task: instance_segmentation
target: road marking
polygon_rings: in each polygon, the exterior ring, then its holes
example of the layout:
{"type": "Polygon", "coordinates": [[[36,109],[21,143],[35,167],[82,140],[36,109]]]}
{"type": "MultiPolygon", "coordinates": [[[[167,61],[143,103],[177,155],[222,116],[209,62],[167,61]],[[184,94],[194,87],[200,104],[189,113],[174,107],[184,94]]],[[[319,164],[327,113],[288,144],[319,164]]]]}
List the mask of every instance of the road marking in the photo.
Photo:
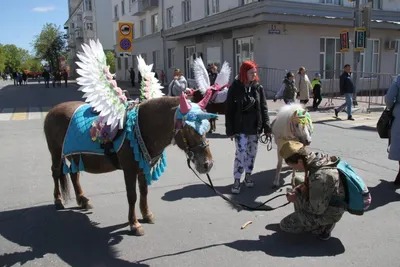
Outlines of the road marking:
{"type": "Polygon", "coordinates": [[[14,109],[15,108],[5,108],[1,111],[0,116],[0,121],[7,121],[11,119],[14,109]]]}
{"type": "Polygon", "coordinates": [[[41,112],[39,107],[29,107],[28,119],[31,120],[41,119],[41,112]]]}
{"type": "Polygon", "coordinates": [[[26,108],[17,108],[15,109],[11,118],[11,120],[26,120],[28,115],[27,113],[28,109],[28,108],[24,107],[26,108]]]}

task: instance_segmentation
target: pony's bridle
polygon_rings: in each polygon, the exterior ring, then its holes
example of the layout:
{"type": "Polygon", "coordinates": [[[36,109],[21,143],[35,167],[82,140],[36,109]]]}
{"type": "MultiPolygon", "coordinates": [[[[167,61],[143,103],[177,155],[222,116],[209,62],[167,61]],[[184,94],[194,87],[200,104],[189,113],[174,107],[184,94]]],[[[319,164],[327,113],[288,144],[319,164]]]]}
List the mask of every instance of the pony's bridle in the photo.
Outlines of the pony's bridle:
{"type": "Polygon", "coordinates": [[[183,131],[183,127],[179,129],[175,128],[174,130],[173,139],[175,142],[176,144],[176,139],[175,139],[178,133],[180,132],[184,145],[184,151],[186,155],[189,160],[193,161],[195,155],[198,151],[206,149],[209,145],[209,142],[203,138],[202,143],[192,147],[189,145],[183,131]]]}

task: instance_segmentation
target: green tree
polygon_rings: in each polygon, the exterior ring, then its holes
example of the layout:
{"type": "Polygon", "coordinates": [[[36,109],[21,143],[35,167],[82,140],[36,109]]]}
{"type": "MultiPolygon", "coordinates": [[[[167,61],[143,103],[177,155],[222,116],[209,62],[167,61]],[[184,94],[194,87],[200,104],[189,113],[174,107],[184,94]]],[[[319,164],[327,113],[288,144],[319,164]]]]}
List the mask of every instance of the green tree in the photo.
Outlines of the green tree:
{"type": "Polygon", "coordinates": [[[1,61],[3,61],[4,67],[4,71],[8,72],[21,71],[23,70],[22,64],[27,60],[30,58],[29,52],[27,50],[19,48],[13,44],[11,45],[7,44],[9,45],[3,45],[1,46],[0,57],[0,69],[1,67],[1,61]]]}
{"type": "Polygon", "coordinates": [[[115,64],[116,66],[115,62],[114,53],[115,52],[108,50],[106,51],[105,52],[106,58],[106,62],[110,67],[110,71],[111,73],[115,73],[115,64]]]}
{"type": "Polygon", "coordinates": [[[42,65],[40,59],[34,58],[35,57],[31,57],[25,61],[22,65],[23,69],[35,72],[42,71],[42,65]]]}
{"type": "Polygon", "coordinates": [[[59,61],[60,55],[65,54],[66,42],[63,35],[64,35],[59,26],[51,23],[46,23],[43,27],[41,33],[34,38],[33,45],[36,57],[43,60],[47,61],[48,65],[54,70],[59,68],[59,61]]]}
{"type": "Polygon", "coordinates": [[[0,44],[0,73],[3,73],[5,70],[5,59],[4,46],[0,44]]]}

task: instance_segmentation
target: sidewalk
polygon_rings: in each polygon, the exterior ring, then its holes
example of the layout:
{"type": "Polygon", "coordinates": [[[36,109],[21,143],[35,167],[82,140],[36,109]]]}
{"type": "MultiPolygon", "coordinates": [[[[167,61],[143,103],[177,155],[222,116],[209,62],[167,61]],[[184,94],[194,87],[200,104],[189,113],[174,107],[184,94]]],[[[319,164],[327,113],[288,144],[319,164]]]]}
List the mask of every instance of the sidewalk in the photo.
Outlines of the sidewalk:
{"type": "MultiPolygon", "coordinates": [[[[334,114],[334,108],[340,106],[345,102],[344,99],[334,99],[331,101],[327,99],[323,99],[319,107],[319,111],[312,111],[312,103],[313,99],[310,99],[309,103],[306,106],[315,117],[321,117],[334,114]]],[[[352,112],[359,117],[369,116],[367,114],[375,113],[379,114],[383,111],[385,107],[381,105],[371,105],[369,110],[368,107],[368,103],[359,102],[357,107],[353,108],[352,112]]],[[[131,98],[135,98],[139,97],[140,93],[137,81],[134,88],[129,81],[118,81],[117,79],[117,83],[120,88],[129,92],[131,98]]],[[[285,105],[284,100],[278,100],[275,102],[272,100],[268,99],[267,102],[270,117],[271,116],[275,116],[280,108],[285,105]]],[[[75,80],[70,80],[69,84],[73,85],[78,86],[75,80]]],[[[165,90],[165,85],[163,90],[165,90]]]]}

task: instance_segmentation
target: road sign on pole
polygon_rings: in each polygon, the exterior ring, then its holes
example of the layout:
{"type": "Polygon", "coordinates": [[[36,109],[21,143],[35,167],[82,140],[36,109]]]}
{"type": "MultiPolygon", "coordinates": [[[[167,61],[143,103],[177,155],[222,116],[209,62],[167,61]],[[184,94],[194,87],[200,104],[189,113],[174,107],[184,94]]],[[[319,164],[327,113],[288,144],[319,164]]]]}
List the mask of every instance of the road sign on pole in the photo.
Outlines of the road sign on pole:
{"type": "Polygon", "coordinates": [[[127,53],[131,54],[133,49],[132,50],[133,34],[133,25],[132,23],[124,22],[120,22],[118,26],[119,26],[118,36],[118,40],[119,52],[127,53]]]}
{"type": "Polygon", "coordinates": [[[348,52],[350,51],[349,36],[349,31],[347,30],[342,30],[340,33],[340,52],[348,52]]]}
{"type": "Polygon", "coordinates": [[[354,51],[361,52],[362,50],[363,52],[366,47],[366,28],[355,28],[355,38],[354,51]]]}

